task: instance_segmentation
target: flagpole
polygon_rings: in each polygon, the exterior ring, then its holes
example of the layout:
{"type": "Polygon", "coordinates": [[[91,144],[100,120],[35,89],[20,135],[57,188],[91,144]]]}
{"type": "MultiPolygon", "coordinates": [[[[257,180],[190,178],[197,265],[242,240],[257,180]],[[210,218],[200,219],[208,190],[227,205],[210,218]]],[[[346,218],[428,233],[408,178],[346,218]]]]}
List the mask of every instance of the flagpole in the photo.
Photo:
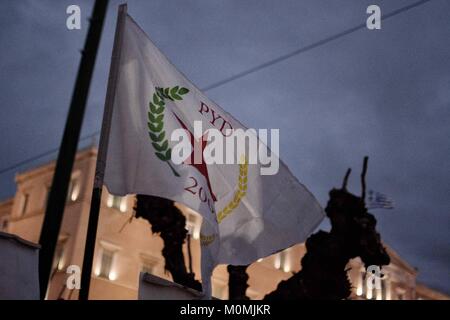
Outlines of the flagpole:
{"type": "Polygon", "coordinates": [[[89,217],[81,279],[81,284],[79,300],[88,300],[93,261],[96,241],[97,229],[99,217],[99,212],[101,205],[101,200],[103,183],[110,129],[113,110],[113,106],[117,83],[118,75],[118,68],[119,64],[125,20],[127,12],[127,5],[122,3],[119,7],[113,47],[110,68],[104,111],[101,131],[97,158],[95,175],[89,217]]]}
{"type": "Polygon", "coordinates": [[[92,17],[80,63],[69,110],[61,143],[59,151],[49,196],[48,203],[43,222],[39,241],[41,248],[39,255],[39,272],[40,298],[45,299],[53,263],[54,254],[62,221],[70,179],[84,115],[90,85],[102,31],[108,0],[96,0],[94,7],[92,17]]]}

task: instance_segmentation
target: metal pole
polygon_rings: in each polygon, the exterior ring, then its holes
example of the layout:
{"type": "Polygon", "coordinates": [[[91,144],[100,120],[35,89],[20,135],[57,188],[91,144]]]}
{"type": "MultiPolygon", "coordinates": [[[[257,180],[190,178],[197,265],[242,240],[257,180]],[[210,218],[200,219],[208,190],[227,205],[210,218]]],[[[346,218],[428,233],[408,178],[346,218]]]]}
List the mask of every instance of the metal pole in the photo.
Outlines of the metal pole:
{"type": "Polygon", "coordinates": [[[88,300],[93,261],[94,255],[99,214],[104,176],[111,121],[113,110],[113,106],[117,83],[118,75],[118,69],[120,58],[124,25],[127,12],[127,5],[122,3],[119,7],[113,48],[106,96],[103,119],[96,165],[96,169],[90,209],[88,226],[83,263],[81,279],[81,284],[79,300],[88,300]]]}
{"type": "Polygon", "coordinates": [[[42,228],[39,242],[41,246],[39,257],[39,271],[40,293],[41,300],[45,298],[47,290],[53,262],[54,254],[63,217],[64,210],[66,203],[66,198],[75,156],[77,149],[79,137],[90,85],[102,31],[108,0],[96,0],[80,64],[73,93],[59,152],[54,175],[42,228]]]}

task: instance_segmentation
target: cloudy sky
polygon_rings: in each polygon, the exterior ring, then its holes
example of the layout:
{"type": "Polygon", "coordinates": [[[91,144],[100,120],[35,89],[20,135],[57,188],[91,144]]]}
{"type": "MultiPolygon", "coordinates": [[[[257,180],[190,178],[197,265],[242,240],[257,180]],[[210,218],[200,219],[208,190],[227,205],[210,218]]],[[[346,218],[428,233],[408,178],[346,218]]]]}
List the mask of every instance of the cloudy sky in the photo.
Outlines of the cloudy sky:
{"type": "MultiPolygon", "coordinates": [[[[295,174],[325,206],[330,188],[340,185],[347,166],[359,174],[363,156],[369,154],[368,188],[383,192],[395,200],[395,210],[374,210],[383,240],[419,271],[418,280],[450,294],[450,147],[450,0],[433,0],[382,22],[382,30],[374,31],[363,29],[209,91],[207,95],[246,125],[255,128],[280,128],[281,156],[295,174]]],[[[251,0],[247,1],[229,0],[155,0],[149,1],[129,0],[128,11],[172,62],[201,89],[214,83],[365,22],[367,5],[377,3],[384,14],[415,2],[411,0],[251,0]]],[[[0,15],[0,103],[2,114],[0,118],[0,171],[59,146],[87,29],[87,19],[92,9],[91,1],[3,0],[0,15]],[[82,30],[69,31],[66,27],[66,6],[77,3],[81,8],[82,30]]],[[[111,1],[101,43],[82,132],[83,137],[99,131],[101,121],[118,1],[111,1]]],[[[54,153],[0,174],[0,199],[10,197],[15,193],[14,174],[56,158],[54,153]]],[[[351,192],[360,193],[359,179],[354,175],[350,185],[351,192]]],[[[81,146],[89,144],[91,139],[83,139],[81,146]]]]}

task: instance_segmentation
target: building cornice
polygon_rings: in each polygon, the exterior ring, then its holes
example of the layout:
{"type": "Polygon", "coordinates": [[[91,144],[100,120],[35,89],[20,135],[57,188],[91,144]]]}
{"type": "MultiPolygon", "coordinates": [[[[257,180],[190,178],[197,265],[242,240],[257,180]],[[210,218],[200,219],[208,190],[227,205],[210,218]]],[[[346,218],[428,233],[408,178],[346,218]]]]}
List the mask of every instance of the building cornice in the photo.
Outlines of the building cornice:
{"type": "Polygon", "coordinates": [[[384,243],[383,244],[386,248],[387,252],[391,259],[391,264],[396,265],[407,271],[411,274],[415,276],[417,276],[418,272],[418,270],[410,265],[410,264],[400,257],[398,253],[389,246],[384,243]]]}
{"type": "Polygon", "coordinates": [[[421,296],[425,296],[433,299],[442,300],[450,300],[450,296],[444,293],[437,290],[433,289],[422,283],[417,283],[416,286],[416,293],[420,295],[421,296]]]}
{"type": "MultiPolygon", "coordinates": [[[[56,164],[56,159],[46,164],[41,165],[32,169],[16,174],[15,181],[17,184],[29,179],[42,175],[49,173],[53,174],[56,164]]],[[[90,147],[77,152],[75,159],[75,163],[83,160],[93,158],[94,160],[97,156],[97,147],[90,147]]]]}

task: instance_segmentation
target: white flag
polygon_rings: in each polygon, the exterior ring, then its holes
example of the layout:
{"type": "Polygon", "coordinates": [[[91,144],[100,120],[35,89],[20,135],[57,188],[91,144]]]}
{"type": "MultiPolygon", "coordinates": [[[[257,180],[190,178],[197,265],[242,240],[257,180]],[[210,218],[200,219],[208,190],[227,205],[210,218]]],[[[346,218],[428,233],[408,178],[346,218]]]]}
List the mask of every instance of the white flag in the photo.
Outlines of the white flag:
{"type": "Polygon", "coordinates": [[[201,151],[206,143],[194,133],[194,121],[201,121],[203,130],[216,129],[225,135],[227,129],[246,128],[202,93],[172,65],[128,14],[125,19],[118,66],[118,76],[112,105],[113,110],[105,173],[105,183],[109,191],[114,195],[141,194],[158,196],[182,203],[201,214],[203,218],[201,233],[202,255],[202,281],[206,295],[210,295],[210,277],[215,266],[221,263],[239,265],[244,265],[301,242],[313,231],[323,218],[323,210],[313,196],[290,172],[284,164],[280,162],[278,173],[271,175],[261,175],[262,164],[249,164],[246,154],[239,163],[231,164],[182,163],[176,165],[171,156],[177,143],[171,140],[171,134],[176,129],[186,129],[193,145],[202,144],[201,151]]]}

